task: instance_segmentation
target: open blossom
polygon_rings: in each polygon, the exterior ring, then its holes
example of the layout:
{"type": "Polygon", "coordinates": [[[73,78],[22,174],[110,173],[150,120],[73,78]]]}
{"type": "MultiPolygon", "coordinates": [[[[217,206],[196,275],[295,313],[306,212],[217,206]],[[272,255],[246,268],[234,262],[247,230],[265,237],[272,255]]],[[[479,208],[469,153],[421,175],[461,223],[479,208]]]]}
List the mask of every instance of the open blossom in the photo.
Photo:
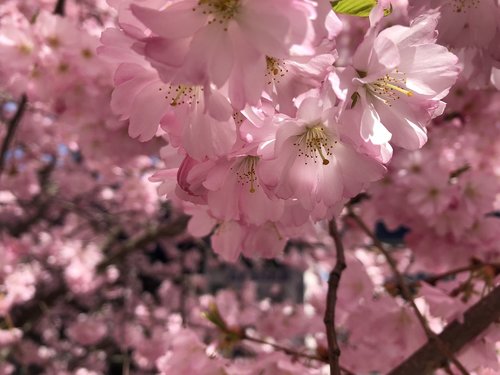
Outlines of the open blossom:
{"type": "Polygon", "coordinates": [[[236,140],[236,129],[232,116],[233,110],[227,99],[219,92],[208,87],[199,86],[167,84],[162,81],[156,72],[144,58],[133,51],[134,39],[120,33],[113,29],[107,29],[102,36],[103,45],[99,50],[100,54],[113,62],[123,60],[116,70],[114,77],[115,88],[112,95],[111,108],[124,120],[129,119],[129,135],[142,141],[149,141],[158,131],[160,123],[169,136],[171,144],[177,147],[182,145],[184,150],[194,158],[200,160],[222,155],[229,151],[236,140]]]}
{"type": "Polygon", "coordinates": [[[239,257],[242,254],[249,258],[257,257],[262,258],[273,258],[282,253],[286,243],[288,233],[284,233],[283,229],[287,229],[274,222],[268,221],[260,225],[249,225],[243,222],[231,221],[226,221],[221,223],[215,230],[211,240],[212,248],[226,261],[235,262],[239,257]]]}
{"type": "Polygon", "coordinates": [[[31,68],[39,46],[33,34],[33,31],[29,28],[27,20],[20,21],[8,18],[4,18],[0,24],[0,47],[2,51],[0,55],[0,62],[2,66],[2,71],[7,72],[16,70],[21,71],[26,73],[31,68]]]}
{"type": "Polygon", "coordinates": [[[219,88],[227,84],[227,91],[232,103],[236,108],[241,109],[248,103],[256,104],[265,86],[267,66],[266,58],[283,59],[296,55],[313,56],[319,35],[327,39],[329,35],[326,24],[336,32],[339,22],[333,22],[328,15],[329,9],[323,6],[315,8],[315,2],[294,0],[276,0],[272,2],[265,0],[189,0],[185,1],[170,1],[160,10],[132,4],[132,13],[154,33],[146,39],[145,54],[165,82],[200,85],[204,86],[213,84],[219,88]],[[323,20],[323,25],[313,24],[314,19],[323,20]]]}
{"type": "Polygon", "coordinates": [[[207,194],[207,203],[213,215],[218,218],[224,220],[234,219],[235,220],[242,220],[249,224],[259,225],[269,220],[276,221],[280,219],[284,210],[284,201],[276,198],[270,198],[259,181],[258,172],[259,157],[250,155],[241,157],[228,161],[223,160],[216,164],[213,169],[209,170],[204,185],[209,191],[207,194]]]}
{"type": "Polygon", "coordinates": [[[313,56],[312,58],[304,58],[284,60],[266,57],[267,66],[265,95],[272,99],[280,113],[293,117],[297,108],[293,105],[293,99],[306,92],[311,89],[315,89],[319,88],[329,72],[333,69],[333,64],[335,61],[335,54],[330,53],[313,56]]]}
{"type": "Polygon", "coordinates": [[[305,209],[321,212],[320,216],[328,216],[346,199],[359,193],[365,183],[381,178],[385,170],[383,166],[374,160],[356,152],[350,145],[346,144],[338,132],[332,111],[321,99],[314,96],[309,96],[304,98],[299,107],[296,118],[283,117],[279,124],[275,141],[266,147],[274,147],[274,158],[262,161],[261,172],[262,181],[279,197],[283,199],[297,199],[305,209]]]}
{"type": "Polygon", "coordinates": [[[362,113],[360,129],[360,133],[363,139],[376,145],[381,143],[372,140],[386,128],[391,135],[390,140],[396,145],[410,149],[420,148],[427,141],[426,126],[430,120],[443,112],[445,104],[442,100],[456,80],[460,70],[457,57],[448,51],[445,47],[435,44],[436,16],[425,16],[414,21],[410,27],[394,26],[386,29],[378,34],[368,34],[353,56],[353,68],[347,68],[342,77],[347,88],[346,106],[362,113]]]}
{"type": "Polygon", "coordinates": [[[162,89],[171,108],[161,120],[161,127],[168,133],[172,146],[181,148],[193,158],[197,160],[212,159],[222,156],[230,152],[237,139],[236,134],[236,125],[232,113],[232,108],[224,97],[216,91],[212,91],[208,88],[204,90],[202,86],[168,86],[162,89]]]}
{"type": "Polygon", "coordinates": [[[497,0],[456,0],[452,1],[430,0],[423,1],[413,1],[412,14],[421,14],[429,11],[434,12],[439,12],[439,21],[437,25],[437,42],[449,48],[458,56],[463,67],[462,78],[466,78],[470,88],[488,88],[492,67],[498,66],[499,57],[498,53],[499,49],[498,39],[500,35],[498,20],[500,16],[500,5],[497,0]]]}
{"type": "MultiPolygon", "coordinates": [[[[438,37],[438,42],[444,45],[452,46],[457,48],[466,47],[486,47],[493,40],[498,26],[499,8],[496,0],[455,0],[446,2],[435,0],[431,0],[429,6],[438,8],[440,13],[440,20],[437,28],[439,32],[438,37]]],[[[428,1],[423,1],[420,5],[428,1]]]]}

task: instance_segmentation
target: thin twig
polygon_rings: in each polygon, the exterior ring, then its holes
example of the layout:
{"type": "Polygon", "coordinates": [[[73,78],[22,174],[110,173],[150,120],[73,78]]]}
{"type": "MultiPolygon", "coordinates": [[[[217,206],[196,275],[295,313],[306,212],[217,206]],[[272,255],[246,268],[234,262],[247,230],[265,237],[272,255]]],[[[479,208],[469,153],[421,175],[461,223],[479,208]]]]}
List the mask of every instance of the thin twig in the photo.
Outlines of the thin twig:
{"type": "MultiPolygon", "coordinates": [[[[278,344],[266,341],[266,340],[250,336],[245,332],[240,336],[241,339],[257,343],[271,346],[274,350],[280,351],[288,355],[295,357],[299,357],[311,360],[320,361],[318,362],[328,363],[328,360],[318,355],[315,355],[302,352],[295,349],[278,344]]],[[[354,375],[354,373],[343,367],[339,368],[347,375],[354,375]]]]}
{"type": "MultiPolygon", "coordinates": [[[[301,351],[275,343],[267,341],[258,337],[250,336],[245,327],[229,326],[220,312],[216,304],[211,302],[207,311],[202,314],[205,318],[217,327],[221,332],[225,334],[230,341],[245,340],[270,346],[276,350],[292,356],[296,358],[300,357],[321,362],[328,364],[330,362],[327,357],[323,355],[323,351],[318,351],[316,355],[305,353],[301,351]]],[[[347,375],[354,375],[354,373],[347,369],[339,366],[342,371],[347,375]]],[[[192,322],[189,327],[205,327],[192,322]]]]}
{"type": "Polygon", "coordinates": [[[426,276],[422,280],[432,285],[436,284],[439,281],[443,280],[461,273],[468,272],[472,272],[480,270],[486,267],[491,267],[495,273],[500,273],[500,263],[491,263],[478,261],[470,265],[465,266],[450,270],[446,272],[439,274],[426,276]]]}
{"type": "Polygon", "coordinates": [[[17,106],[16,112],[12,119],[8,122],[7,127],[7,132],[2,144],[0,151],[0,178],[3,171],[8,150],[13,139],[16,131],[21,121],[27,106],[27,95],[23,94],[17,106]]]}
{"type": "Polygon", "coordinates": [[[396,263],[389,252],[385,248],[381,242],[368,227],[359,216],[355,214],[352,210],[349,210],[349,216],[353,219],[366,235],[370,237],[377,249],[383,254],[401,289],[404,298],[408,301],[425,333],[429,341],[434,341],[438,350],[442,352],[448,360],[452,362],[459,370],[464,375],[470,374],[467,370],[454,355],[452,351],[440,339],[430,328],[426,319],[419,310],[413,298],[413,296],[403,276],[399,271],[396,263]]]}
{"type": "Polygon", "coordinates": [[[282,345],[267,341],[263,339],[256,338],[256,337],[249,336],[245,332],[241,337],[241,339],[253,342],[260,344],[267,345],[271,346],[274,349],[282,352],[288,355],[295,357],[301,357],[306,359],[313,360],[325,363],[325,359],[317,355],[305,353],[289,347],[282,346],[282,345]]]}
{"type": "Polygon", "coordinates": [[[328,345],[328,356],[331,375],[340,375],[341,371],[339,359],[341,353],[340,350],[335,329],[335,312],[337,297],[337,293],[342,273],[346,266],[343,244],[334,218],[329,223],[329,232],[335,242],[336,250],[336,264],[329,276],[325,315],[324,316],[324,323],[326,328],[326,332],[328,345]]]}

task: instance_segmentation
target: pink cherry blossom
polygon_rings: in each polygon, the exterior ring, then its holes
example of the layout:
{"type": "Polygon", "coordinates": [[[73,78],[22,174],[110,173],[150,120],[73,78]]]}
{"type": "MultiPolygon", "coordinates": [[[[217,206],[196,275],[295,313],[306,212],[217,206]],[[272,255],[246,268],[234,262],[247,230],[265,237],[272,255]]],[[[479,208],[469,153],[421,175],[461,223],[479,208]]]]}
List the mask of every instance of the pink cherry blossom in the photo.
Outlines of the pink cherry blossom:
{"type": "Polygon", "coordinates": [[[284,117],[280,119],[276,139],[269,147],[274,147],[274,158],[261,162],[261,172],[262,182],[267,186],[279,197],[283,199],[296,199],[308,210],[318,210],[321,216],[329,215],[339,207],[343,199],[351,197],[359,192],[365,183],[381,178],[384,172],[383,166],[363,155],[359,154],[347,144],[343,142],[330,108],[326,107],[320,99],[306,96],[300,105],[295,119],[284,117]],[[357,171],[352,168],[355,164],[357,171]]]}
{"type": "MultiPolygon", "coordinates": [[[[385,29],[376,35],[374,29],[360,45],[353,57],[353,69],[346,71],[344,78],[348,90],[346,104],[354,110],[363,111],[361,130],[361,134],[364,139],[371,139],[380,132],[379,128],[383,125],[391,134],[391,142],[404,148],[415,149],[421,147],[427,140],[425,127],[431,119],[441,114],[445,104],[441,101],[456,80],[460,69],[457,63],[457,58],[443,47],[435,43],[436,16],[428,16],[417,19],[408,27],[396,26],[385,29]]],[[[376,145],[381,141],[370,141],[376,145]]]]}
{"type": "MultiPolygon", "coordinates": [[[[135,16],[156,34],[147,40],[145,53],[155,67],[159,69],[164,80],[186,84],[205,85],[212,83],[220,88],[227,83],[227,89],[233,105],[240,110],[247,103],[256,104],[264,87],[267,67],[266,58],[283,59],[300,50],[300,54],[313,55],[316,36],[311,30],[325,29],[325,25],[313,25],[312,20],[316,18],[326,20],[329,8],[321,7],[321,15],[317,15],[313,2],[305,2],[293,0],[279,0],[271,5],[264,1],[209,1],[200,3],[193,1],[172,2],[163,9],[159,10],[133,5],[132,10],[135,16]]],[[[338,25],[330,21],[330,28],[338,25]]],[[[323,32],[324,37],[329,33],[323,32]]]]}

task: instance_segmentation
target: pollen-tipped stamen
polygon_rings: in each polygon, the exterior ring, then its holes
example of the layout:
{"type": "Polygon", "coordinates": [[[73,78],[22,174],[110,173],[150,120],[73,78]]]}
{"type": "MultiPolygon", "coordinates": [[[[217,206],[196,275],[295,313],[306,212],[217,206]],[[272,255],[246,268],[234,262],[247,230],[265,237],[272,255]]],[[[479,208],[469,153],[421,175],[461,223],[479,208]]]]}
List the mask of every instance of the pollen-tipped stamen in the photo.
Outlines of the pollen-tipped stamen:
{"type": "Polygon", "coordinates": [[[299,136],[297,142],[293,144],[298,147],[298,155],[306,158],[305,164],[307,164],[307,159],[312,159],[315,164],[317,157],[321,158],[323,165],[327,165],[330,163],[328,156],[332,155],[332,142],[323,126],[320,123],[307,128],[306,132],[299,136]]]}
{"type": "MultiPolygon", "coordinates": [[[[224,30],[228,31],[227,30],[227,23],[236,16],[239,11],[240,7],[240,0],[198,0],[198,6],[202,11],[203,14],[209,15],[209,19],[208,24],[218,23],[219,24],[224,25],[224,30]]],[[[196,8],[193,8],[193,11],[196,11],[196,8]]]]}
{"type": "Polygon", "coordinates": [[[199,104],[199,94],[203,91],[203,87],[196,86],[182,85],[174,86],[176,85],[170,85],[166,87],[159,88],[159,91],[161,91],[165,94],[164,98],[167,100],[169,105],[173,107],[180,106],[185,104],[190,105],[195,104],[199,104]]]}
{"type": "Polygon", "coordinates": [[[243,186],[249,184],[249,193],[255,193],[258,186],[257,179],[255,168],[259,158],[255,156],[248,156],[243,158],[243,160],[238,164],[236,172],[237,178],[239,183],[243,186]]]}
{"type": "Polygon", "coordinates": [[[393,72],[382,77],[373,82],[365,84],[367,91],[381,100],[390,107],[392,102],[399,99],[400,99],[400,93],[408,97],[413,96],[413,92],[406,88],[406,80],[405,73],[395,69],[393,72]]]}
{"type": "Polygon", "coordinates": [[[322,158],[323,164],[323,165],[327,165],[329,164],[329,160],[325,157],[322,151],[321,147],[317,147],[317,151],[321,158],[322,158]]]}
{"type": "Polygon", "coordinates": [[[414,93],[410,90],[405,89],[401,87],[394,85],[390,83],[385,83],[385,86],[393,90],[398,91],[408,96],[412,96],[413,94],[414,93]]]}
{"type": "Polygon", "coordinates": [[[180,98],[182,97],[186,90],[186,87],[182,85],[180,85],[175,96],[172,100],[170,104],[172,106],[176,106],[179,102],[180,98]]]}

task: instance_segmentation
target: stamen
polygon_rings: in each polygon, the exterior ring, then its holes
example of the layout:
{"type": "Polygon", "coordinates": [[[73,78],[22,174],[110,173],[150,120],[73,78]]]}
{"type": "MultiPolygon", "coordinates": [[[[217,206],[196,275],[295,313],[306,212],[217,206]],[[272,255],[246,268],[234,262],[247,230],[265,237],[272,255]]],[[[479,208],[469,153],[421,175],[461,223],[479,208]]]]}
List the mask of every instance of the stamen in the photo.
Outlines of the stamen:
{"type": "Polygon", "coordinates": [[[26,44],[22,44],[18,46],[19,52],[24,55],[29,55],[32,51],[32,47],[26,44]]]}
{"type": "Polygon", "coordinates": [[[240,112],[234,112],[232,116],[234,121],[237,126],[240,126],[245,120],[246,119],[244,115],[240,112]]]}
{"type": "MultiPolygon", "coordinates": [[[[243,188],[245,185],[249,185],[249,193],[256,193],[256,187],[259,187],[257,180],[257,177],[255,169],[257,163],[260,157],[252,156],[246,156],[237,164],[236,169],[236,173],[238,182],[243,188]]],[[[234,167],[230,169],[234,170],[234,167]]]]}
{"type": "Polygon", "coordinates": [[[409,97],[413,96],[413,92],[406,88],[406,79],[405,74],[397,69],[395,71],[380,78],[373,82],[366,84],[365,86],[368,92],[380,99],[386,104],[390,106],[393,101],[400,99],[400,94],[404,94],[405,96],[409,97]]]}
{"type": "Polygon", "coordinates": [[[322,165],[328,165],[330,162],[328,158],[332,153],[333,144],[338,142],[330,139],[323,125],[319,124],[317,124],[307,128],[306,132],[299,136],[297,140],[293,145],[298,147],[298,156],[306,158],[305,164],[308,165],[307,159],[312,159],[316,164],[318,157],[322,160],[322,165]]]}
{"type": "Polygon", "coordinates": [[[323,154],[321,147],[317,147],[317,150],[319,154],[323,161],[323,165],[327,165],[329,164],[329,160],[327,159],[326,158],[323,154]]]}
{"type": "MultiPolygon", "coordinates": [[[[209,19],[208,24],[217,23],[225,25],[223,29],[227,31],[227,25],[228,21],[235,17],[238,12],[240,7],[239,0],[198,0],[198,8],[201,9],[203,14],[209,15],[209,19]]],[[[197,10],[197,8],[193,8],[193,12],[197,10]]]]}
{"type": "Polygon", "coordinates": [[[457,13],[461,13],[465,11],[468,11],[472,9],[476,9],[479,5],[481,1],[482,0],[451,0],[451,6],[454,12],[457,13]]]}
{"type": "Polygon", "coordinates": [[[284,77],[288,70],[285,66],[285,62],[281,59],[274,58],[272,57],[266,56],[266,65],[267,67],[266,76],[268,79],[268,84],[271,84],[272,82],[279,83],[280,78],[284,77]]]}
{"type": "Polygon", "coordinates": [[[179,85],[177,86],[173,85],[169,85],[166,89],[160,88],[159,91],[163,91],[166,93],[165,98],[168,102],[170,106],[174,107],[185,104],[191,105],[195,103],[199,104],[199,95],[200,91],[203,91],[203,87],[183,85],[179,85]]]}
{"type": "Polygon", "coordinates": [[[388,83],[384,84],[389,88],[393,90],[398,91],[408,96],[412,96],[413,95],[412,91],[405,89],[402,88],[398,86],[388,83]]]}

